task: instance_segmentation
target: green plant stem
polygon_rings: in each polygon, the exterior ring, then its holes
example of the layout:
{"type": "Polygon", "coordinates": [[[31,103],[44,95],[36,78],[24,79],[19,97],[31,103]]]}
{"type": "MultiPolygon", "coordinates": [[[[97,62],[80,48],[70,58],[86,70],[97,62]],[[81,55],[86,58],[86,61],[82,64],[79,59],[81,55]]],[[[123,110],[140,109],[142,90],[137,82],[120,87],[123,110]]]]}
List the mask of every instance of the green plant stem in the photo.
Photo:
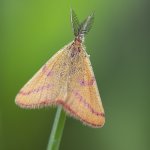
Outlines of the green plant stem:
{"type": "Polygon", "coordinates": [[[58,150],[59,148],[60,143],[64,127],[66,118],[66,115],[64,111],[63,111],[61,106],[60,105],[57,109],[56,115],[55,118],[52,129],[49,140],[47,148],[47,150],[58,150]]]}

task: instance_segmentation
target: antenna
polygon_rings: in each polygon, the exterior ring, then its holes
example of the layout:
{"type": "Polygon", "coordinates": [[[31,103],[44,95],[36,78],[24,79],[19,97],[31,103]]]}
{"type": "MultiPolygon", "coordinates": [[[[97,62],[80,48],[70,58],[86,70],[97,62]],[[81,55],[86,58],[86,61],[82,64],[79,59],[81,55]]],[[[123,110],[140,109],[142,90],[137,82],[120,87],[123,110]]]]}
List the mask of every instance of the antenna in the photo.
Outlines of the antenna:
{"type": "Polygon", "coordinates": [[[78,36],[82,38],[83,36],[84,38],[84,35],[88,33],[90,30],[93,24],[94,20],[94,13],[93,13],[86,18],[83,22],[79,23],[79,21],[75,12],[71,7],[71,20],[73,32],[76,37],[78,36]]]}

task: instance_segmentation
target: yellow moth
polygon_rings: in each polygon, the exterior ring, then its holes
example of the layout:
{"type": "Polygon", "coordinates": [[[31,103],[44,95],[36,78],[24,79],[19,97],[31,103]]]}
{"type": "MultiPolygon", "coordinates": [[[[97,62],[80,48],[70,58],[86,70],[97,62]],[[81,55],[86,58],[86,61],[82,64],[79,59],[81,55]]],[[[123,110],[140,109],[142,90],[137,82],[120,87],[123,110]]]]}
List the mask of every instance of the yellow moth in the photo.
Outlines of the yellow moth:
{"type": "Polygon", "coordinates": [[[51,58],[47,61],[44,65],[27,83],[20,91],[16,97],[15,101],[18,106],[25,108],[39,108],[45,106],[57,105],[61,105],[68,114],[72,116],[86,124],[92,127],[102,127],[105,121],[104,112],[100,96],[97,85],[89,58],[89,56],[86,52],[84,44],[84,38],[85,34],[89,32],[94,19],[94,14],[89,16],[80,24],[74,11],[71,9],[71,21],[75,38],[72,42],[65,46],[60,50],[51,58]]]}

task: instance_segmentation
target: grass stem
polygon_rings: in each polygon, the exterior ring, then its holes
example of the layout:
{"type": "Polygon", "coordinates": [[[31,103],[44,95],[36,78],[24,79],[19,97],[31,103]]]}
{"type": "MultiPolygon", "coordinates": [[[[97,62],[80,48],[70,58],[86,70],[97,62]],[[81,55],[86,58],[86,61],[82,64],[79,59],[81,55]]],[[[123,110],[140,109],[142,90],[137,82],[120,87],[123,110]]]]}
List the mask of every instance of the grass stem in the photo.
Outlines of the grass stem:
{"type": "Polygon", "coordinates": [[[59,146],[61,141],[61,139],[63,132],[64,127],[66,118],[66,115],[64,111],[63,111],[61,106],[60,105],[57,109],[57,110],[55,118],[52,129],[49,140],[47,148],[47,150],[59,150],[59,146]]]}

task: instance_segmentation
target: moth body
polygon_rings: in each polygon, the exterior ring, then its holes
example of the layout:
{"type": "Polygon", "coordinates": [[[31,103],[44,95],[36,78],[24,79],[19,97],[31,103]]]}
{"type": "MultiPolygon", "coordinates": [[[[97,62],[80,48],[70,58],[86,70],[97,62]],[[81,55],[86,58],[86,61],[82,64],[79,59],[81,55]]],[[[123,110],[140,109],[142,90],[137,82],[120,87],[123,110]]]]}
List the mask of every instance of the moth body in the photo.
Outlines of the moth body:
{"type": "Polygon", "coordinates": [[[23,87],[18,94],[15,101],[18,106],[25,108],[39,108],[45,106],[57,105],[61,105],[68,114],[83,122],[83,123],[93,127],[102,127],[105,121],[104,111],[101,100],[96,81],[88,54],[86,53],[86,49],[84,45],[84,34],[88,32],[90,28],[91,21],[94,17],[90,16],[80,25],[76,21],[75,15],[73,12],[72,16],[72,20],[74,29],[75,39],[70,43],[65,46],[60,50],[42,66],[42,67],[23,87]]]}

